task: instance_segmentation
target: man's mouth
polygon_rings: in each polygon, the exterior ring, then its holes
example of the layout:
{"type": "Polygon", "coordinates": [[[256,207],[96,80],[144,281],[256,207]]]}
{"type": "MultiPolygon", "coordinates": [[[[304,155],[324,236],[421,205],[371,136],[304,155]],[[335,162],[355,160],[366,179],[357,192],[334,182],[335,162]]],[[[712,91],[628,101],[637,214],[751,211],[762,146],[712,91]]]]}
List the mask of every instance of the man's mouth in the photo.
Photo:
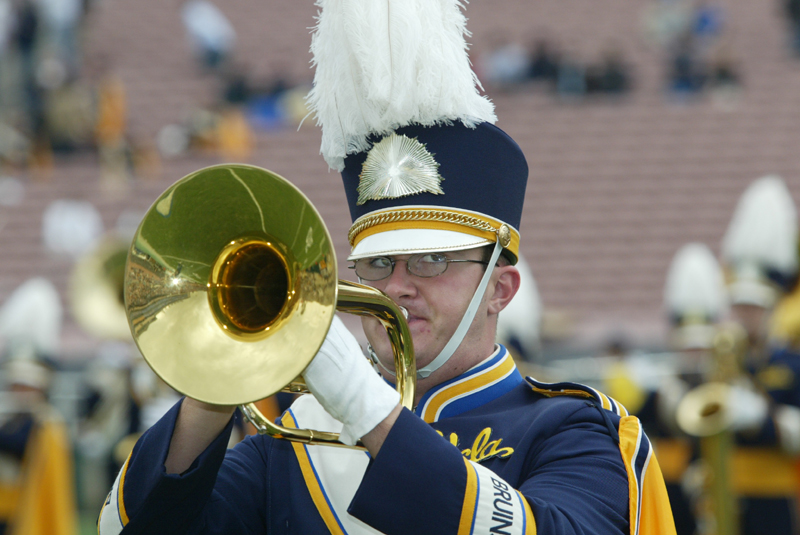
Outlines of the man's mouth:
{"type": "Polygon", "coordinates": [[[410,314],[406,317],[406,322],[410,324],[418,321],[422,321],[424,318],[410,314]]]}
{"type": "Polygon", "coordinates": [[[409,312],[407,308],[401,305],[397,305],[402,312],[405,318],[407,324],[411,325],[412,324],[421,321],[425,319],[424,317],[414,315],[414,314],[409,312]]]}

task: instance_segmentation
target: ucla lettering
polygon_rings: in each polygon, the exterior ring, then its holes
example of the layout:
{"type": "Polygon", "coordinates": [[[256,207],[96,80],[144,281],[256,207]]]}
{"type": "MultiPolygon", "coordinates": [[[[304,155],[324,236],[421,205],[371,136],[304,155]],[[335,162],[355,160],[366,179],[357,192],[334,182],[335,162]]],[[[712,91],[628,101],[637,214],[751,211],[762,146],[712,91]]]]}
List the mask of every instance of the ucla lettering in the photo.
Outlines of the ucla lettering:
{"type": "Polygon", "coordinates": [[[511,535],[504,529],[513,526],[514,521],[513,517],[512,496],[508,486],[504,481],[493,478],[491,478],[495,498],[493,504],[494,509],[492,515],[492,521],[498,523],[490,528],[490,532],[499,535],[511,535]]]}
{"type": "MultiPolygon", "coordinates": [[[[513,454],[514,450],[510,447],[499,447],[503,439],[490,440],[493,430],[487,427],[479,433],[473,442],[472,447],[462,450],[462,454],[469,460],[476,462],[480,462],[494,457],[505,458],[513,454]]],[[[450,433],[447,438],[452,445],[459,447],[460,443],[459,437],[454,433],[450,433]]],[[[440,435],[444,437],[443,432],[437,431],[440,435]]]]}

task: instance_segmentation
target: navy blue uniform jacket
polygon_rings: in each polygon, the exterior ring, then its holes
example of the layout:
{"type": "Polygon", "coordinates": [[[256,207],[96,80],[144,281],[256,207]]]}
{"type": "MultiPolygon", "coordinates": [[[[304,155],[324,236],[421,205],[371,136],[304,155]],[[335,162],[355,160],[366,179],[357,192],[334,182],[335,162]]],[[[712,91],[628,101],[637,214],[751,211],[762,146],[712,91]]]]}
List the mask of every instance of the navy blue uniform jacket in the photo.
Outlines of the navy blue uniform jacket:
{"type": "MultiPolygon", "coordinates": [[[[489,360],[428,392],[413,412],[404,409],[375,459],[355,450],[292,443],[263,436],[249,437],[229,450],[227,445],[231,424],[182,475],[166,475],[164,465],[179,405],[141,437],[115,483],[99,519],[99,534],[267,534],[380,533],[400,535],[485,533],[503,535],[530,533],[636,534],[675,533],[659,467],[639,422],[617,403],[596,390],[576,384],[545,384],[521,377],[506,349],[501,347],[489,360]]],[[[281,419],[286,426],[336,425],[311,396],[303,396],[281,419]]]]}

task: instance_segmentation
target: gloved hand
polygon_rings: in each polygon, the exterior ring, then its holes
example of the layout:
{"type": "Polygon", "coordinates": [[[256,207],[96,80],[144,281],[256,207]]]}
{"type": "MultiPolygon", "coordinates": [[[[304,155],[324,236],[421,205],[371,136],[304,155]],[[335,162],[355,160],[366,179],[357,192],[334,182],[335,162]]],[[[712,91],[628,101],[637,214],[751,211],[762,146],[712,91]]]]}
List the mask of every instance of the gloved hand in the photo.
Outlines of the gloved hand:
{"type": "Polygon", "coordinates": [[[728,401],[731,418],[731,426],[733,431],[754,431],[759,429],[768,415],[768,401],[764,395],[749,388],[737,385],[731,387],[728,401]]]}
{"type": "Polygon", "coordinates": [[[375,371],[363,354],[357,340],[347,329],[338,317],[334,317],[331,327],[321,348],[303,374],[306,384],[311,392],[329,414],[344,424],[339,440],[352,446],[364,435],[376,427],[398,405],[400,398],[399,393],[384,381],[375,371]]]}

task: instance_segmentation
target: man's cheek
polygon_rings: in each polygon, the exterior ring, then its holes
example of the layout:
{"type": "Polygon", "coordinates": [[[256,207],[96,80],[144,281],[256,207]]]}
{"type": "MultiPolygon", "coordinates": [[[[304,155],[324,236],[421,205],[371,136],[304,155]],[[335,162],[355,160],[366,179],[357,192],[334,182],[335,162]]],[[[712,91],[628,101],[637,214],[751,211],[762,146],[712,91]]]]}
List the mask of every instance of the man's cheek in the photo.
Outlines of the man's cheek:
{"type": "Polygon", "coordinates": [[[376,318],[369,317],[362,317],[362,327],[370,343],[373,347],[373,349],[378,350],[389,344],[389,339],[385,329],[376,318]]]}

